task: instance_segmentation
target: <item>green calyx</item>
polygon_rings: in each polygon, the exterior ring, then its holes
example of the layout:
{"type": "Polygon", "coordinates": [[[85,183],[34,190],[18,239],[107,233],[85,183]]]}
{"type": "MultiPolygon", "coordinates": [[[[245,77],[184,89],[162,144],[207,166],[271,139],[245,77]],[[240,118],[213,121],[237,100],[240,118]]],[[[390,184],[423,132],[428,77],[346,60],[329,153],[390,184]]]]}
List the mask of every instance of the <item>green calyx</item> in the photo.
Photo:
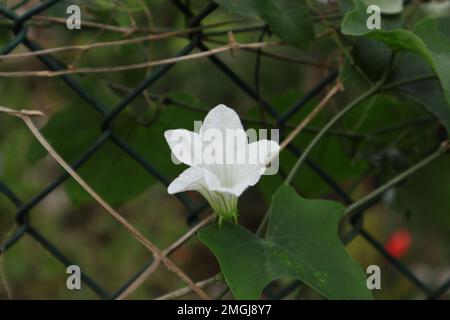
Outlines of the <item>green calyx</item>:
{"type": "Polygon", "coordinates": [[[223,222],[232,222],[236,224],[238,224],[238,213],[237,209],[234,210],[228,213],[217,213],[218,215],[218,223],[219,227],[222,226],[223,222]]]}

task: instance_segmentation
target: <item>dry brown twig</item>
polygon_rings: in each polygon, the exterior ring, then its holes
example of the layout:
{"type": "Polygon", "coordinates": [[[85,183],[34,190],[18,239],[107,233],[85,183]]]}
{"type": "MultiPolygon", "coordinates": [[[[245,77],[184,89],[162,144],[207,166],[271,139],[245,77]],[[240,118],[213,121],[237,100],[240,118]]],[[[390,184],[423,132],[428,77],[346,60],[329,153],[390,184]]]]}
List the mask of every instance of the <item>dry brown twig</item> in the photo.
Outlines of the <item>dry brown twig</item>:
{"type": "MultiPolygon", "coordinates": [[[[168,28],[149,28],[135,27],[137,28],[121,27],[97,22],[93,21],[83,20],[81,24],[81,28],[88,28],[99,29],[107,31],[121,33],[127,36],[137,33],[159,33],[163,31],[167,31],[168,28]]],[[[48,16],[35,15],[30,19],[35,22],[55,24],[59,24],[65,26],[67,22],[65,17],[63,18],[48,16]]],[[[231,24],[246,22],[254,20],[252,19],[246,19],[240,18],[227,21],[222,21],[201,26],[197,27],[202,30],[208,29],[231,24]]],[[[46,25],[34,25],[38,27],[46,25]]]]}
{"type": "Polygon", "coordinates": [[[31,117],[44,115],[42,112],[33,110],[22,110],[18,111],[0,106],[0,112],[21,118],[23,120],[34,136],[58,164],[62,166],[67,173],[74,178],[81,187],[86,191],[110,214],[120,223],[143,245],[153,254],[155,258],[161,261],[167,268],[169,270],[174,273],[182,280],[189,285],[190,288],[203,299],[210,299],[210,297],[198,286],[162,252],[139,231],[125,219],[104,200],[67,164],[42,135],[31,119],[31,117]]]}
{"type": "MultiPolygon", "coordinates": [[[[85,27],[99,29],[126,34],[126,35],[137,32],[151,32],[154,31],[146,28],[136,29],[131,29],[127,27],[121,27],[89,21],[83,20],[82,23],[82,27],[85,27]]],[[[37,21],[41,21],[64,25],[67,23],[66,18],[60,18],[56,17],[36,15],[32,17],[32,20],[37,21]]]]}
{"type": "Polygon", "coordinates": [[[271,46],[282,45],[282,42],[260,42],[244,44],[241,44],[237,42],[230,42],[229,44],[206,51],[198,52],[178,57],[169,58],[160,60],[128,65],[107,67],[83,68],[54,71],[43,70],[35,71],[24,71],[0,72],[0,77],[14,77],[18,78],[23,77],[55,77],[70,74],[83,74],[102,73],[124,71],[146,68],[155,66],[173,64],[180,62],[208,57],[227,51],[233,51],[248,48],[263,48],[271,46]]]}
{"type": "MultiPolygon", "coordinates": [[[[186,287],[179,289],[169,293],[163,295],[155,299],[156,300],[170,300],[178,298],[186,295],[192,292],[192,289],[189,287],[186,287]]],[[[203,288],[211,284],[215,283],[219,281],[220,274],[213,276],[204,280],[200,281],[196,283],[199,287],[203,288]]]]}
{"type": "MultiPolygon", "coordinates": [[[[175,37],[185,37],[191,34],[199,31],[213,28],[224,25],[232,24],[243,20],[231,20],[222,22],[179,30],[163,31],[148,30],[144,33],[151,33],[149,35],[128,39],[119,40],[85,44],[65,46],[39,50],[28,52],[12,53],[5,55],[0,55],[0,61],[5,60],[38,56],[75,50],[86,51],[99,48],[105,48],[113,46],[119,46],[140,43],[148,41],[154,41],[163,40],[175,37]]],[[[136,29],[124,28],[126,36],[129,36],[136,29]]],[[[110,26],[108,25],[100,25],[99,30],[102,31],[108,31],[108,28],[100,26],[110,26]]],[[[43,18],[53,18],[51,17],[40,17],[43,18]]],[[[63,19],[65,24],[67,20],[63,19]]]]}
{"type": "Polygon", "coordinates": [[[329,102],[337,93],[343,89],[341,82],[338,81],[328,92],[326,95],[319,103],[294,129],[286,138],[280,145],[279,153],[280,152],[305,128],[324,108],[329,102]]]}
{"type": "MultiPolygon", "coordinates": [[[[294,57],[281,54],[267,51],[263,51],[258,48],[244,48],[243,51],[254,52],[260,50],[260,54],[266,57],[276,59],[276,60],[290,62],[299,64],[324,69],[330,69],[334,68],[334,66],[325,62],[317,61],[307,58],[298,57],[294,57]]],[[[228,42],[214,39],[210,37],[205,37],[203,41],[207,42],[220,45],[224,45],[228,42]]]]}
{"type": "MultiPolygon", "coordinates": [[[[166,256],[168,256],[174,252],[178,248],[186,242],[199,230],[211,222],[215,219],[215,214],[211,214],[196,225],[187,231],[187,232],[171,245],[161,252],[166,256]]],[[[121,293],[117,298],[117,300],[122,300],[128,297],[145,282],[148,277],[157,269],[161,261],[160,259],[155,259],[145,270],[145,271],[128,286],[126,290],[121,293]]],[[[192,290],[189,286],[188,288],[192,290]]]]}
{"type": "Polygon", "coordinates": [[[12,296],[11,291],[6,280],[6,279],[3,262],[3,256],[4,255],[0,256],[0,292],[1,294],[2,290],[4,291],[8,299],[12,300],[12,296]]]}
{"type": "Polygon", "coordinates": [[[183,30],[166,32],[128,39],[112,41],[107,41],[87,44],[79,45],[75,45],[45,49],[36,51],[18,53],[12,54],[0,55],[0,60],[14,59],[19,58],[24,58],[43,55],[76,50],[85,51],[98,48],[104,48],[112,46],[119,46],[139,43],[149,41],[153,41],[166,39],[172,37],[186,35],[193,32],[200,30],[200,28],[192,28],[183,30]]]}
{"type": "Polygon", "coordinates": [[[27,117],[40,116],[44,116],[44,115],[41,111],[35,110],[16,110],[0,106],[0,112],[15,116],[20,118],[27,117]]]}

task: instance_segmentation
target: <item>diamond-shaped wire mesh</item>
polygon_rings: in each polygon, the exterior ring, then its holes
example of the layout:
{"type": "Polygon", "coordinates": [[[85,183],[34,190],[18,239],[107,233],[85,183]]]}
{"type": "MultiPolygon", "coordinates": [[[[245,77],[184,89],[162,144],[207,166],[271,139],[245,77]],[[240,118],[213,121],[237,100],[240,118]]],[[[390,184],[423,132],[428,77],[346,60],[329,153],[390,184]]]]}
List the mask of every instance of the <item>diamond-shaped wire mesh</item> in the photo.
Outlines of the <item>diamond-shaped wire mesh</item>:
{"type": "MultiPolygon", "coordinates": [[[[70,75],[62,75],[58,78],[102,116],[102,120],[98,125],[101,130],[97,140],[70,165],[75,171],[91,159],[107,142],[111,142],[142,167],[162,184],[167,186],[169,181],[155,166],[143,157],[115,132],[111,125],[118,116],[133,101],[166,74],[175,64],[168,64],[156,68],[123,99],[111,111],[99,101],[94,98],[70,75]]],[[[29,218],[34,208],[71,176],[64,172],[30,200],[24,201],[6,185],[0,181],[0,193],[17,208],[15,219],[17,225],[12,235],[0,246],[0,253],[7,251],[26,235],[30,236],[64,265],[68,266],[77,263],[70,259],[31,224],[29,218]]],[[[251,98],[267,112],[281,129],[281,139],[285,133],[284,123],[295,115],[310,101],[321,93],[337,76],[337,71],[332,71],[286,112],[281,114],[255,90],[240,77],[217,56],[212,55],[207,58],[216,67],[239,89],[251,98]]],[[[419,290],[430,299],[438,299],[450,289],[450,279],[433,290],[414,275],[410,269],[388,253],[382,244],[365,230],[363,220],[365,211],[380,201],[379,197],[354,214],[351,220],[353,230],[343,237],[344,244],[350,243],[356,236],[361,236],[419,290]]],[[[43,13],[62,0],[44,0],[19,16],[15,11],[28,1],[24,0],[11,9],[0,4],[0,14],[12,22],[11,31],[14,35],[14,39],[0,50],[0,54],[8,54],[18,46],[23,45],[31,51],[42,50],[40,46],[28,38],[26,23],[34,16],[43,13]]],[[[152,262],[151,258],[142,268],[114,292],[108,292],[93,278],[83,272],[81,281],[102,299],[113,299],[121,295],[142,274],[152,262]]],[[[197,13],[192,12],[185,4],[178,0],[172,0],[173,6],[186,17],[188,29],[201,25],[202,20],[214,12],[217,7],[213,2],[197,13]]],[[[305,163],[317,176],[325,182],[346,205],[350,205],[353,201],[334,179],[325,172],[314,160],[307,158],[305,163]]],[[[202,31],[190,34],[189,44],[177,53],[175,57],[181,57],[196,49],[208,51],[208,47],[202,40],[202,31]]],[[[205,204],[195,205],[185,195],[178,195],[178,200],[186,207],[188,214],[187,224],[192,224],[200,213],[207,207],[205,204]]],[[[270,298],[283,299],[301,285],[300,281],[295,281],[278,292],[266,292],[270,298]]],[[[36,56],[49,70],[56,71],[65,68],[50,54],[36,56]]],[[[303,152],[292,144],[286,149],[298,158],[303,152]]]]}

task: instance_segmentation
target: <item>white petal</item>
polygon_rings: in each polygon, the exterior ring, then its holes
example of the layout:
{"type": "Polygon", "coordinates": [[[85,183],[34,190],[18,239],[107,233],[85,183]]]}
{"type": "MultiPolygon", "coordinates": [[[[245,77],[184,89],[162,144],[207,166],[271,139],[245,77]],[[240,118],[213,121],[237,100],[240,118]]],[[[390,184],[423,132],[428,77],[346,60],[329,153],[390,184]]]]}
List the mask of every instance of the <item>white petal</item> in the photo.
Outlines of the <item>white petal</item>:
{"type": "Polygon", "coordinates": [[[212,191],[227,193],[232,194],[239,197],[249,186],[254,186],[260,180],[261,176],[266,170],[266,165],[271,158],[276,155],[279,150],[279,146],[276,142],[269,140],[262,140],[250,144],[237,152],[244,155],[245,162],[232,164],[220,165],[213,165],[203,166],[203,174],[207,188],[212,191]]]}
{"type": "Polygon", "coordinates": [[[199,158],[197,158],[201,156],[202,145],[200,137],[197,133],[183,129],[177,129],[175,130],[167,130],[164,134],[167,142],[174,156],[180,161],[188,165],[193,165],[199,162],[199,158]]]}
{"type": "MultiPolygon", "coordinates": [[[[203,143],[203,148],[204,163],[208,165],[215,164],[228,164],[232,163],[233,159],[236,159],[240,149],[245,149],[248,144],[248,137],[244,129],[237,113],[224,105],[219,105],[212,109],[205,118],[199,133],[203,143]]],[[[221,173],[215,172],[221,176],[223,175],[221,173]]],[[[217,167],[213,170],[222,168],[215,166],[217,167]]]]}
{"type": "Polygon", "coordinates": [[[225,171],[226,169],[225,177],[218,176],[215,172],[202,167],[204,180],[208,190],[223,193],[227,193],[239,197],[248,187],[256,184],[259,180],[263,171],[260,165],[234,165],[232,166],[226,166],[225,171]],[[236,178],[232,176],[236,174],[236,178]]]}
{"type": "Polygon", "coordinates": [[[204,168],[201,168],[202,172],[202,175],[205,182],[206,188],[210,191],[220,191],[225,187],[221,178],[214,172],[207,168],[202,167],[204,168]]]}
{"type": "Polygon", "coordinates": [[[236,168],[233,174],[234,178],[233,185],[231,188],[230,192],[234,194],[241,193],[250,186],[254,186],[260,179],[261,176],[265,170],[265,166],[249,164],[249,165],[240,166],[236,168]]]}
{"type": "Polygon", "coordinates": [[[223,192],[228,192],[238,196],[244,192],[249,186],[253,186],[260,180],[261,176],[266,170],[266,166],[272,157],[276,156],[279,151],[279,146],[276,142],[269,140],[262,140],[249,144],[245,150],[239,150],[239,152],[245,152],[245,163],[230,165],[228,165],[221,170],[226,170],[226,173],[221,175],[219,170],[213,170],[222,181],[221,176],[225,176],[226,183],[222,184],[222,187],[217,189],[223,192]]]}
{"type": "Polygon", "coordinates": [[[227,129],[238,129],[243,130],[243,126],[237,113],[232,109],[222,104],[210,110],[203,122],[200,132],[210,129],[218,129],[225,133],[227,129]]]}
{"type": "Polygon", "coordinates": [[[280,149],[279,144],[271,140],[260,140],[249,144],[249,148],[248,152],[249,152],[250,163],[252,164],[256,163],[262,165],[266,165],[272,158],[276,156],[280,149]]]}
{"type": "Polygon", "coordinates": [[[168,187],[168,193],[173,194],[185,191],[194,190],[198,190],[204,187],[205,182],[204,182],[202,170],[194,167],[191,167],[182,172],[168,187]]]}

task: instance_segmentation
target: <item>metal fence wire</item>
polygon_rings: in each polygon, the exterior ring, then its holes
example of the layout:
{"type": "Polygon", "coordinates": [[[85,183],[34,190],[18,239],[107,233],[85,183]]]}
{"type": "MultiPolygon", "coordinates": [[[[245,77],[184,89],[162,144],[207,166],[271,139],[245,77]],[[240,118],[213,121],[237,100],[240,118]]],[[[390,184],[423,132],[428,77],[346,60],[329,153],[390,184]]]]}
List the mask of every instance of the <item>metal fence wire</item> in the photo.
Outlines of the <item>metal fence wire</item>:
{"type": "MultiPolygon", "coordinates": [[[[166,187],[170,181],[154,165],[143,157],[115,133],[111,125],[119,114],[135,99],[165,75],[175,64],[167,64],[156,68],[121,101],[110,111],[99,101],[90,96],[72,76],[66,74],[57,77],[94,109],[102,115],[99,138],[70,166],[75,170],[91,159],[109,140],[140,165],[166,187]]],[[[0,253],[5,252],[26,235],[30,236],[65,266],[76,264],[70,259],[31,224],[29,219],[33,208],[68,179],[70,176],[66,171],[53,181],[30,200],[24,201],[6,185],[0,181],[0,192],[18,209],[15,216],[16,228],[12,234],[0,247],[0,253]]],[[[310,101],[317,96],[331,83],[337,78],[337,71],[332,71],[309,91],[284,114],[279,114],[273,106],[259,95],[257,91],[240,77],[217,56],[212,55],[206,58],[227,76],[229,80],[264,109],[274,120],[280,129],[281,139],[286,134],[283,125],[310,101]]],[[[352,229],[343,239],[344,243],[348,243],[360,235],[407,279],[428,299],[439,299],[450,289],[450,279],[436,288],[432,288],[415,276],[409,268],[386,251],[383,245],[364,229],[364,212],[379,202],[381,197],[379,197],[353,215],[351,221],[352,229]]],[[[0,14],[12,22],[11,31],[15,36],[13,40],[0,49],[0,54],[8,54],[18,46],[23,45],[31,51],[43,50],[40,46],[28,38],[26,23],[34,16],[44,12],[62,0],[49,0],[41,2],[19,16],[16,11],[29,1],[21,1],[10,9],[0,4],[0,14]]],[[[93,278],[82,271],[82,282],[103,299],[115,299],[128,289],[136,279],[144,273],[152,262],[152,257],[143,267],[114,292],[108,292],[93,278]]],[[[188,6],[179,0],[170,1],[186,18],[188,28],[199,27],[202,21],[216,10],[217,5],[212,2],[197,13],[192,12],[188,6]]],[[[308,158],[305,163],[317,176],[325,182],[347,206],[354,202],[334,179],[329,175],[313,160],[308,158]]],[[[208,51],[208,47],[202,40],[202,30],[191,33],[189,43],[175,55],[179,57],[185,55],[196,49],[208,51]]],[[[188,213],[187,221],[189,225],[194,224],[198,215],[208,206],[204,205],[193,205],[186,196],[181,195],[177,197],[187,209],[188,213]]],[[[267,290],[265,294],[274,299],[282,299],[294,291],[302,282],[294,281],[277,292],[267,290]]],[[[49,54],[36,56],[49,70],[56,71],[65,69],[62,64],[49,54]]],[[[303,152],[290,143],[287,150],[298,157],[303,152]]]]}

